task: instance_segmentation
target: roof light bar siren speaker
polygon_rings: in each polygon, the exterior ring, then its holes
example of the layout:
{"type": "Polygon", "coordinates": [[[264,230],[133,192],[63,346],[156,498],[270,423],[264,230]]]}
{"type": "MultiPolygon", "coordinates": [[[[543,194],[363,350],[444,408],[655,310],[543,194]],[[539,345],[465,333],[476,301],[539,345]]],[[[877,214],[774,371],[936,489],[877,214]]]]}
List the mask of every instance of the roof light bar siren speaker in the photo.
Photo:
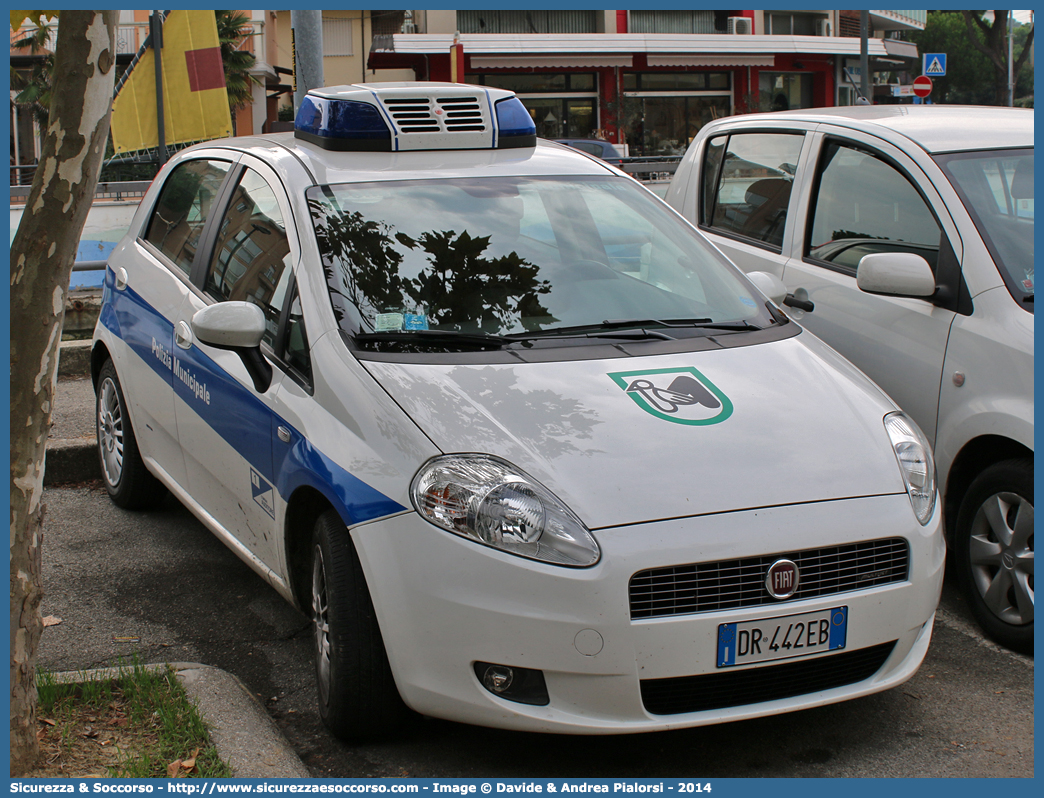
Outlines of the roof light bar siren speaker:
{"type": "Polygon", "coordinates": [[[302,102],[295,121],[295,136],[330,151],[377,151],[499,149],[536,146],[536,129],[532,118],[514,92],[465,84],[412,82],[408,83],[356,84],[310,90],[302,102]]]}

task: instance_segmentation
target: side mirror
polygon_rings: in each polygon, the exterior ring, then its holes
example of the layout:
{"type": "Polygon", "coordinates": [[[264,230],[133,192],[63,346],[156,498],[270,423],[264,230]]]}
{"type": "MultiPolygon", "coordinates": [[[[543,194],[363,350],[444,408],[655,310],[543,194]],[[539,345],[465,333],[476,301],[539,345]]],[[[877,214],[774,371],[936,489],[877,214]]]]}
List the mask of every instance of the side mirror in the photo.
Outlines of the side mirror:
{"type": "Polygon", "coordinates": [[[257,306],[248,302],[231,301],[218,303],[199,310],[191,318],[191,326],[194,336],[201,342],[215,348],[234,352],[239,356],[259,393],[265,393],[271,385],[272,369],[261,353],[260,344],[266,330],[266,323],[263,311],[257,306]]]}
{"type": "Polygon", "coordinates": [[[768,272],[760,271],[756,271],[746,274],[747,278],[753,283],[756,288],[764,294],[777,305],[782,305],[788,293],[785,284],[776,276],[768,272]]]}
{"type": "Polygon", "coordinates": [[[866,254],[858,263],[856,276],[859,289],[868,293],[904,297],[929,298],[936,294],[936,282],[930,266],[924,258],[916,254],[897,252],[866,254]]]}

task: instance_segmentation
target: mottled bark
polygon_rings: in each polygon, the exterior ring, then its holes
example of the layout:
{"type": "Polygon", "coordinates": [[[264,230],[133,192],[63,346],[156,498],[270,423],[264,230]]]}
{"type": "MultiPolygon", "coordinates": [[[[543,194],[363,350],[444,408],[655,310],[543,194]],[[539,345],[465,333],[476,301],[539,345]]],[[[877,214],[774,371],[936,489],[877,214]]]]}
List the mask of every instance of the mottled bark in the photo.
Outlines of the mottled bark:
{"type": "Polygon", "coordinates": [[[44,455],[55,391],[58,352],[66,293],[79,239],[91,203],[106,145],[115,71],[115,11],[61,11],[55,54],[53,99],[40,164],[11,248],[11,340],[10,363],[11,395],[11,544],[11,775],[23,774],[38,757],[35,677],[36,651],[42,628],[39,611],[41,592],[40,557],[44,455]]]}

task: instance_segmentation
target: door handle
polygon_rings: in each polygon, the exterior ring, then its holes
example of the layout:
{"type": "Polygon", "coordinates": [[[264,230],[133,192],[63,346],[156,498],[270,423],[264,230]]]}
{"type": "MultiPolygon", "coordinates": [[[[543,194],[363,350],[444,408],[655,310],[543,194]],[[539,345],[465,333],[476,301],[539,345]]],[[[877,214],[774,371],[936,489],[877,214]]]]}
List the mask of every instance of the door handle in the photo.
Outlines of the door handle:
{"type": "Polygon", "coordinates": [[[808,312],[812,312],[814,309],[814,303],[809,300],[800,298],[789,292],[784,299],[783,304],[790,307],[808,312]]]}
{"type": "Polygon", "coordinates": [[[193,343],[191,330],[188,324],[184,321],[180,321],[177,326],[175,333],[175,342],[178,347],[184,350],[190,349],[193,343]]]}

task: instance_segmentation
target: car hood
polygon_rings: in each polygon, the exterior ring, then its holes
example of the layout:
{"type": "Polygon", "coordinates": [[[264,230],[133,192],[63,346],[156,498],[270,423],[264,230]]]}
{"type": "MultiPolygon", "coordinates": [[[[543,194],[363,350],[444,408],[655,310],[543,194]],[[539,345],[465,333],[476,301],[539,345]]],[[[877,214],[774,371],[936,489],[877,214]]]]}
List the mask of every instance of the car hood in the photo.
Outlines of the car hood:
{"type": "Polygon", "coordinates": [[[527,472],[559,496],[591,529],[744,509],[902,492],[906,489],[881,418],[896,408],[866,377],[814,337],[806,333],[782,341],[720,350],[613,359],[510,364],[410,364],[368,361],[364,365],[442,451],[495,454],[527,472]]]}

